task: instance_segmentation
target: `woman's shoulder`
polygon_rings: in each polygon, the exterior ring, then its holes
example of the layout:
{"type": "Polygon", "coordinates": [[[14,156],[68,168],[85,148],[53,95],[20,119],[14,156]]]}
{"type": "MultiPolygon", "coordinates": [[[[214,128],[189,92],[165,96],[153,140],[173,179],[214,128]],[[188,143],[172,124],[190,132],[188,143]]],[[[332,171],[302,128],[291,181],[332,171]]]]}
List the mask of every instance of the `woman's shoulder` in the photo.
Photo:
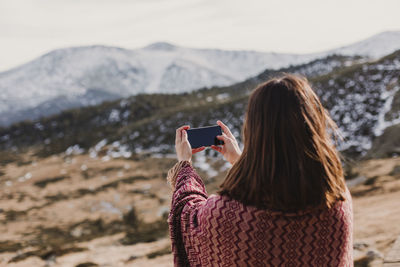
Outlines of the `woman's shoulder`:
{"type": "Polygon", "coordinates": [[[229,211],[234,212],[240,212],[247,209],[247,207],[241,203],[233,199],[223,195],[217,194],[211,194],[207,199],[203,206],[202,205],[202,209],[201,213],[204,215],[218,216],[220,214],[225,214],[229,211]]]}
{"type": "Polygon", "coordinates": [[[265,208],[259,208],[254,206],[246,205],[226,195],[214,194],[210,195],[207,200],[203,208],[209,210],[213,210],[214,213],[218,213],[230,211],[238,211],[253,213],[264,213],[270,216],[275,217],[295,217],[308,216],[323,217],[336,216],[336,215],[340,217],[352,214],[352,201],[350,193],[347,188],[345,196],[345,200],[341,201],[337,201],[333,206],[329,208],[325,207],[313,207],[303,210],[293,212],[291,211],[283,211],[265,208]]]}

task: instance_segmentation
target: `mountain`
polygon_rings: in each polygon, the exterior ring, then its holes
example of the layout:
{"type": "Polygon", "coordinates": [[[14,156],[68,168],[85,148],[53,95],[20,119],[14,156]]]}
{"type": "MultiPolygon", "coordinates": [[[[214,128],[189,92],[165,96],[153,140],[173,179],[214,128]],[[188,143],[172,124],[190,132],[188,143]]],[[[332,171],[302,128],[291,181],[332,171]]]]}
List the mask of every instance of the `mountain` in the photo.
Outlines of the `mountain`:
{"type": "Polygon", "coordinates": [[[266,69],[276,69],[309,62],[313,60],[335,54],[340,54],[352,56],[357,55],[374,58],[392,52],[400,47],[400,32],[386,32],[346,47],[319,53],[301,55],[291,54],[267,53],[251,51],[228,51],[213,49],[195,49],[180,47],[166,43],[155,43],[140,49],[131,50],[114,47],[96,46],[67,48],[56,50],[28,63],[0,74],[0,125],[7,125],[26,119],[34,119],[58,113],[67,108],[85,106],[96,104],[103,100],[111,100],[122,97],[143,93],[173,93],[188,92],[200,88],[216,86],[225,86],[239,82],[258,74],[266,69]]]}
{"type": "Polygon", "coordinates": [[[328,51],[332,54],[349,55],[360,55],[367,56],[371,58],[378,58],[389,54],[399,49],[400,49],[400,31],[387,31],[375,35],[365,40],[358,42],[354,44],[342,47],[328,51]]]}
{"type": "Polygon", "coordinates": [[[289,55],[248,51],[229,51],[183,48],[164,43],[156,43],[141,49],[130,50],[113,47],[97,46],[69,48],[56,50],[22,66],[0,74],[0,112],[1,116],[0,124],[5,125],[21,119],[35,118],[56,113],[64,109],[58,105],[59,98],[65,98],[74,106],[85,106],[92,100],[87,96],[87,91],[94,88],[102,92],[121,97],[143,93],[153,93],[157,92],[174,93],[193,90],[204,87],[229,85],[255,75],[268,67],[279,67],[308,60],[309,56],[299,57],[295,55],[289,55]],[[42,113],[40,107],[45,103],[49,106],[48,113],[42,113]],[[27,110],[39,108],[32,113],[27,110]],[[27,118],[24,114],[31,114],[27,118]]]}
{"type": "Polygon", "coordinates": [[[400,123],[400,50],[378,60],[366,61],[360,57],[330,56],[304,64],[275,70],[267,70],[256,76],[245,81],[229,86],[207,88],[178,94],[141,94],[84,108],[66,110],[59,114],[31,122],[27,121],[15,124],[10,127],[0,129],[0,149],[8,161],[12,152],[31,149],[40,157],[64,152],[69,153],[89,153],[94,157],[129,157],[137,153],[145,152],[166,154],[174,152],[174,129],[181,125],[189,124],[193,127],[212,125],[219,119],[226,122],[239,139],[249,93],[259,83],[282,72],[295,73],[307,75],[314,89],[340,128],[344,140],[339,142],[339,149],[346,155],[352,158],[364,157],[371,148],[377,150],[376,140],[391,136],[393,140],[382,141],[386,147],[383,151],[379,150],[380,155],[392,156],[399,152],[400,134],[392,127],[400,123]],[[98,155],[99,149],[107,145],[108,149],[105,155],[98,155]],[[391,134],[384,134],[389,129],[391,134]]]}

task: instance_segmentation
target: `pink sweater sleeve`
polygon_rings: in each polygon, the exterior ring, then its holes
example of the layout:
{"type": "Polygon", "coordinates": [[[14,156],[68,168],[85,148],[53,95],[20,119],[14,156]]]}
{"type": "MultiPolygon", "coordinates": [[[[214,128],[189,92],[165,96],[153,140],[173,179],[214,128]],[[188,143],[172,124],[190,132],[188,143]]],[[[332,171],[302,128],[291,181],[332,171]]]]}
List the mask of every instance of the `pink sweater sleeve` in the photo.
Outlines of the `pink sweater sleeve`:
{"type": "Polygon", "coordinates": [[[172,183],[175,187],[172,198],[171,210],[168,219],[171,240],[172,242],[172,250],[174,257],[174,262],[175,266],[190,266],[188,257],[193,258],[195,251],[191,245],[192,243],[191,238],[193,238],[193,230],[198,226],[197,213],[200,208],[205,204],[208,197],[204,184],[202,180],[189,162],[183,162],[178,169],[174,168],[176,173],[174,181],[172,183]]]}

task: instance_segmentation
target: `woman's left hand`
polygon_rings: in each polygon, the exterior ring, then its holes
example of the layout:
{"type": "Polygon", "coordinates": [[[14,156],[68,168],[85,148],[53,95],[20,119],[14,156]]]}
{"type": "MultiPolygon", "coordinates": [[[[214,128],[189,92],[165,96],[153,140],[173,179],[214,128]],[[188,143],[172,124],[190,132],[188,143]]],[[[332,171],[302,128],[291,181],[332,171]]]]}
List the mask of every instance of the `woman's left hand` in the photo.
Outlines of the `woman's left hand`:
{"type": "Polygon", "coordinates": [[[176,130],[176,134],[175,145],[178,161],[191,161],[192,154],[194,154],[201,151],[205,149],[205,147],[201,147],[193,149],[192,149],[188,140],[186,129],[187,130],[191,127],[187,125],[181,127],[176,130]]]}

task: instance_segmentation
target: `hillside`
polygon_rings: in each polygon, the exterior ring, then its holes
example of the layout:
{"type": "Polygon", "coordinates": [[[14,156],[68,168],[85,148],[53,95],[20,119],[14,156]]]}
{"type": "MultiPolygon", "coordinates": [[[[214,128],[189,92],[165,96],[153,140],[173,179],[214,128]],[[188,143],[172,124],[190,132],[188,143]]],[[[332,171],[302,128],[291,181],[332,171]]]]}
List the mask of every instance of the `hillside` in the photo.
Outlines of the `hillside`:
{"type": "MultiPolygon", "coordinates": [[[[166,220],[170,205],[171,191],[165,180],[167,170],[175,163],[175,158],[138,155],[132,158],[105,159],[109,147],[98,148],[99,157],[93,158],[88,152],[78,155],[63,153],[44,158],[34,156],[30,153],[22,153],[19,160],[1,166],[0,187],[0,266],[16,267],[35,266],[59,266],[63,267],[104,266],[172,266],[172,258],[166,220]]],[[[392,158],[359,162],[351,171],[356,177],[349,184],[353,197],[355,227],[354,229],[355,266],[369,266],[368,262],[382,263],[382,259],[400,231],[400,207],[398,203],[400,199],[400,158],[392,158]]],[[[221,158],[205,157],[203,153],[194,156],[194,164],[205,183],[209,194],[215,193],[228,168],[221,158]]]]}
{"type": "Polygon", "coordinates": [[[304,64],[313,60],[325,58],[330,55],[359,56],[371,59],[375,59],[391,53],[400,48],[400,32],[384,32],[359,42],[340,48],[322,52],[302,55],[259,52],[253,51],[228,51],[213,49],[195,49],[177,46],[167,43],[155,43],[143,48],[131,50],[116,47],[96,46],[64,48],[52,51],[30,62],[10,70],[0,73],[0,125],[7,126],[15,122],[48,116],[70,108],[101,104],[105,100],[111,101],[123,97],[139,94],[162,93],[177,93],[188,92],[201,88],[209,88],[213,86],[228,86],[252,77],[267,69],[275,70],[295,65],[304,64]]]}
{"type": "Polygon", "coordinates": [[[218,118],[226,122],[238,137],[240,132],[249,92],[260,82],[272,76],[282,72],[300,73],[308,76],[316,91],[340,128],[345,139],[339,144],[340,149],[352,157],[362,156],[371,148],[373,140],[382,134],[387,127],[399,123],[400,112],[399,101],[400,50],[379,60],[366,62],[359,58],[350,57],[332,56],[305,64],[277,70],[267,70],[256,77],[228,87],[216,87],[180,94],[163,94],[139,95],[90,107],[65,111],[60,114],[31,122],[27,121],[15,124],[8,128],[0,129],[0,148],[4,151],[20,151],[34,146],[38,155],[45,156],[75,149],[96,153],[96,144],[113,144],[114,148],[108,155],[121,156],[124,152],[135,153],[143,152],[160,153],[173,153],[174,128],[187,123],[195,127],[214,124],[218,118]]]}

